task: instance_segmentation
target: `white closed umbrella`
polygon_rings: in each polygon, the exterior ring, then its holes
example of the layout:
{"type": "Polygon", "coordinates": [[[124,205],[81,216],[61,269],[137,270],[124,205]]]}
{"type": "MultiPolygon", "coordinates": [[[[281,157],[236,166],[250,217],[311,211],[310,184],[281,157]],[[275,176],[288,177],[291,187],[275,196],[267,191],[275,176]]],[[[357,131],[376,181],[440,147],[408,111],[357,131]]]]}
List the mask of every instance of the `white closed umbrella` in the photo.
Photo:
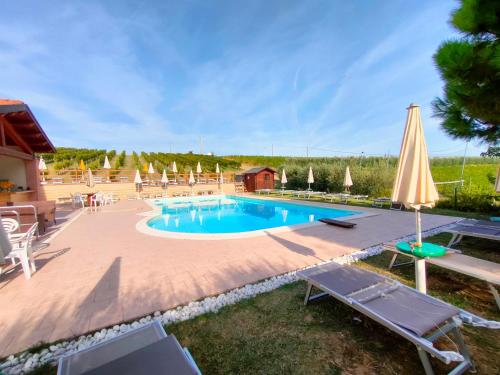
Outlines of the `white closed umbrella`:
{"type": "Polygon", "coordinates": [[[103,166],[103,169],[111,169],[111,166],[107,155],[106,154],[103,166]]]}
{"type": "Polygon", "coordinates": [[[139,170],[137,168],[134,180],[135,185],[136,184],[142,184],[142,181],[139,170]]]}
{"type": "Polygon", "coordinates": [[[195,183],[196,182],[194,177],[193,172],[194,171],[190,170],[189,179],[188,178],[188,183],[191,187],[191,195],[193,195],[193,187],[195,183]]]}
{"type": "Polygon", "coordinates": [[[111,166],[107,154],[105,157],[103,168],[107,170],[107,182],[110,182],[110,178],[109,169],[111,169],[111,166]]]}
{"type": "Polygon", "coordinates": [[[202,170],[200,162],[197,163],[196,171],[198,179],[198,182],[200,182],[200,173],[202,173],[202,170]]]}
{"type": "Polygon", "coordinates": [[[87,186],[90,187],[94,187],[95,185],[93,176],[92,172],[90,168],[88,168],[88,173],[87,171],[88,175],[87,186]]]}
{"type": "Polygon", "coordinates": [[[148,174],[154,174],[155,172],[155,171],[151,162],[149,164],[148,170],[148,174]]]}
{"type": "Polygon", "coordinates": [[[348,191],[353,184],[352,179],[350,174],[350,170],[349,167],[346,167],[346,170],[343,185],[346,189],[348,191]]]}
{"type": "Polygon", "coordinates": [[[45,162],[42,156],[39,161],[38,167],[42,172],[42,182],[45,182],[45,170],[47,170],[47,167],[45,162]]]}
{"type": "Polygon", "coordinates": [[[166,171],[164,168],[163,171],[162,176],[160,181],[165,189],[167,189],[168,180],[167,176],[166,171]]]}
{"type": "MultiPolygon", "coordinates": [[[[419,106],[411,103],[408,109],[408,113],[400,153],[397,172],[393,187],[392,202],[401,202],[408,208],[414,208],[416,213],[416,242],[411,248],[415,253],[419,252],[422,254],[425,247],[422,242],[420,209],[423,207],[433,207],[439,198],[431,173],[419,106]]],[[[418,290],[426,294],[425,258],[415,260],[416,282],[418,290]]]]}
{"type": "Polygon", "coordinates": [[[178,173],[177,168],[175,160],[172,165],[172,171],[174,174],[174,182],[176,182],[176,174],[178,173]]]}
{"type": "Polygon", "coordinates": [[[284,189],[287,182],[287,178],[286,176],[285,169],[282,170],[281,182],[281,186],[282,190],[284,189]]]}
{"type": "Polygon", "coordinates": [[[139,170],[137,168],[134,180],[134,182],[136,186],[136,191],[139,193],[142,189],[142,181],[139,170]]]}
{"type": "Polygon", "coordinates": [[[495,191],[498,193],[500,193],[500,166],[498,169],[496,180],[495,187],[495,191]]]}
{"type": "Polygon", "coordinates": [[[164,168],[163,171],[162,175],[161,180],[160,182],[164,184],[167,184],[168,182],[167,173],[166,175],[166,171],[164,168]]]}
{"type": "Polygon", "coordinates": [[[312,167],[310,165],[308,176],[307,182],[309,186],[308,185],[308,190],[311,190],[310,186],[313,182],[314,184],[314,179],[312,167]]]}
{"type": "Polygon", "coordinates": [[[221,193],[223,193],[223,186],[222,186],[224,183],[224,177],[222,172],[220,172],[219,177],[220,175],[219,179],[220,189],[221,193]]]}
{"type": "Polygon", "coordinates": [[[216,163],[216,167],[215,171],[218,175],[220,172],[220,170],[219,165],[220,164],[216,163]]]}

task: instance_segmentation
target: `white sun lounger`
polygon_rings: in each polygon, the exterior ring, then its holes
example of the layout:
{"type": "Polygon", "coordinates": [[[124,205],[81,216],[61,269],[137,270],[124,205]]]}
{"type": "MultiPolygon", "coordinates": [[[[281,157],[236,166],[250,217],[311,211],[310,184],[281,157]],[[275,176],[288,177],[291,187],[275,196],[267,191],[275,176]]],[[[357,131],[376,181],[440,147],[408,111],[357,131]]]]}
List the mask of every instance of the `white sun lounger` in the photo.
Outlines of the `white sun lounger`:
{"type": "Polygon", "coordinates": [[[496,222],[480,220],[469,219],[465,219],[458,222],[454,225],[448,229],[445,230],[453,234],[451,239],[447,246],[449,247],[453,245],[457,244],[461,241],[464,236],[468,236],[500,241],[500,222],[496,222]]]}
{"type": "Polygon", "coordinates": [[[474,369],[474,365],[460,331],[461,323],[467,323],[473,326],[494,329],[500,329],[500,322],[489,321],[432,297],[421,293],[394,280],[376,273],[351,266],[345,266],[332,262],[327,264],[318,266],[298,272],[297,275],[309,283],[304,302],[305,304],[322,297],[331,296],[372,319],[416,345],[425,373],[429,375],[434,373],[428,355],[429,354],[447,364],[454,362],[460,362],[449,374],[461,374],[468,369],[474,369]],[[459,352],[438,350],[432,343],[450,332],[457,346],[459,352]],[[319,294],[311,295],[313,287],[323,291],[319,294]]]}
{"type": "MultiPolygon", "coordinates": [[[[485,260],[461,254],[458,250],[448,248],[446,255],[439,257],[435,257],[425,258],[425,262],[430,264],[466,275],[483,281],[487,284],[488,288],[492,294],[499,309],[500,309],[500,297],[496,287],[500,286],[500,264],[485,260]]],[[[405,253],[400,251],[396,248],[394,243],[388,243],[383,245],[384,250],[393,251],[394,255],[389,265],[389,269],[399,266],[412,263],[417,258],[411,254],[405,253]],[[412,258],[411,262],[395,263],[398,255],[403,255],[412,258]]]]}

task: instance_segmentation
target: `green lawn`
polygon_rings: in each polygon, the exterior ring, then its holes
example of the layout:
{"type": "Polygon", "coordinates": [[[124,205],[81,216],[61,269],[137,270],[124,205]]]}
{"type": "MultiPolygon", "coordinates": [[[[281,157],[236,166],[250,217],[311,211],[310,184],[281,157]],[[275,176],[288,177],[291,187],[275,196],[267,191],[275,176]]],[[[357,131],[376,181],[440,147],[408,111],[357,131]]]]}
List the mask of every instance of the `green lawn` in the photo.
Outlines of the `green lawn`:
{"type": "MultiPolygon", "coordinates": [[[[421,373],[420,363],[414,346],[382,327],[332,299],[325,299],[304,307],[303,300],[306,287],[305,282],[297,282],[226,308],[217,313],[204,315],[195,319],[167,326],[167,332],[174,334],[190,351],[204,374],[405,374],[421,373]]],[[[431,266],[428,270],[428,281],[429,293],[451,303],[491,319],[500,320],[500,314],[484,284],[468,277],[431,266]]],[[[500,373],[500,362],[497,355],[500,351],[500,332],[465,327],[463,333],[477,365],[479,374],[491,374],[500,373]]],[[[413,267],[403,267],[390,272],[386,268],[391,254],[385,253],[360,262],[358,266],[389,275],[413,287],[413,267]]],[[[464,253],[493,261],[500,262],[497,242],[467,238],[458,246],[464,253]]],[[[449,234],[443,233],[428,239],[433,242],[445,244],[450,238],[449,234]]],[[[438,374],[445,373],[450,368],[438,361],[433,361],[438,374]]],[[[56,369],[46,366],[31,374],[54,374],[56,369]]],[[[454,348],[449,342],[443,340],[438,343],[439,348],[454,348]]]]}

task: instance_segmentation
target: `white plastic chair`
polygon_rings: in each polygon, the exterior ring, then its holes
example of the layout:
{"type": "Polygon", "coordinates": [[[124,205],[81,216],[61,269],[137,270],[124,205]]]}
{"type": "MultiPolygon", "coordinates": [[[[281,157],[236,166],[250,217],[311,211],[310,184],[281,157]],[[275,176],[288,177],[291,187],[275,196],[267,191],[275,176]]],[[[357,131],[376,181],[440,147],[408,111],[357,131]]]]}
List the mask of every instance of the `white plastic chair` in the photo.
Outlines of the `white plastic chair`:
{"type": "Polygon", "coordinates": [[[91,197],[90,207],[92,211],[93,210],[95,206],[96,211],[99,206],[103,206],[105,202],[104,194],[102,192],[98,192],[91,197]]]}
{"type": "Polygon", "coordinates": [[[80,205],[81,205],[83,209],[85,205],[85,200],[81,193],[77,192],[72,197],[72,204],[73,208],[75,208],[80,205]]]}
{"type": "Polygon", "coordinates": [[[14,219],[10,218],[2,218],[1,221],[2,225],[8,236],[17,232],[19,231],[20,225],[18,221],[14,219]]]}
{"type": "Polygon", "coordinates": [[[11,252],[4,258],[11,259],[14,266],[16,264],[15,260],[19,259],[21,263],[24,274],[26,279],[30,279],[32,273],[36,272],[35,260],[34,259],[32,245],[33,237],[37,229],[38,223],[34,223],[25,234],[19,235],[14,238],[11,238],[11,242],[13,247],[11,252]]]}

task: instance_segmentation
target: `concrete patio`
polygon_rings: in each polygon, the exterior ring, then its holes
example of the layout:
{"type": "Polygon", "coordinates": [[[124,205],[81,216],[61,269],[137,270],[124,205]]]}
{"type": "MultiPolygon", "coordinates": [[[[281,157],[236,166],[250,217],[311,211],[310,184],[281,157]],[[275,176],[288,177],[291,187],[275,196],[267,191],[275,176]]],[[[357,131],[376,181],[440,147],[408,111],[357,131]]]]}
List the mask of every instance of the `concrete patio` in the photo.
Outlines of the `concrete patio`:
{"type": "MultiPolygon", "coordinates": [[[[67,224],[50,241],[49,245],[38,252],[36,259],[38,270],[30,280],[25,280],[20,267],[0,277],[0,356],[16,353],[40,342],[49,342],[74,336],[146,315],[158,310],[162,311],[200,298],[336,257],[413,233],[414,213],[363,208],[378,215],[355,219],[358,225],[353,231],[325,225],[320,225],[282,233],[242,239],[218,240],[187,240],[152,237],[137,231],[134,226],[143,217],[137,214],[151,210],[144,201],[121,201],[96,213],[84,212],[68,220],[67,224]]],[[[456,218],[433,215],[423,215],[423,228],[428,229],[454,222],[456,218]]]]}

